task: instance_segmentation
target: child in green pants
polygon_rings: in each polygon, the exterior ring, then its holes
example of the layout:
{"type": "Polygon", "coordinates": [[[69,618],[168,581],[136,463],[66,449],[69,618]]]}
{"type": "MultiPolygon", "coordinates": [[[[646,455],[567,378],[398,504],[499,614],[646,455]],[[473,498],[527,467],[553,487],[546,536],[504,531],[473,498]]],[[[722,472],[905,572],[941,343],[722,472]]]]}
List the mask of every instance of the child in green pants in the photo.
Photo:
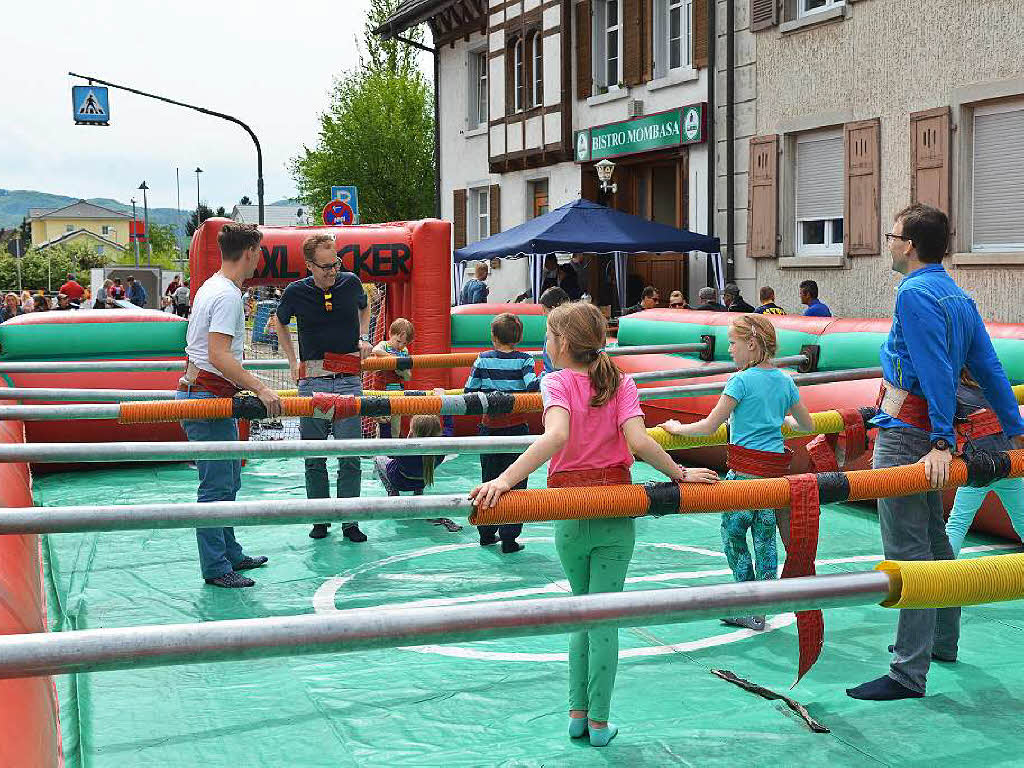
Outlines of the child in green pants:
{"type": "MultiPolygon", "coordinates": [[[[546,348],[556,371],[545,376],[541,384],[544,409],[544,434],[496,479],[478,486],[470,495],[479,507],[491,507],[499,498],[550,458],[547,487],[618,485],[629,484],[634,454],[676,481],[716,482],[719,476],[711,470],[680,468],[646,432],[635,383],[621,373],[604,351],[607,323],[600,311],[588,302],[559,305],[549,314],[546,348]]],[[[557,521],[556,526],[556,549],[574,595],[621,591],[634,547],[634,522],[632,518],[557,521]]],[[[569,658],[569,735],[576,739],[588,733],[592,746],[606,746],[619,730],[607,720],[618,661],[618,629],[600,628],[571,634],[569,658]]]]}

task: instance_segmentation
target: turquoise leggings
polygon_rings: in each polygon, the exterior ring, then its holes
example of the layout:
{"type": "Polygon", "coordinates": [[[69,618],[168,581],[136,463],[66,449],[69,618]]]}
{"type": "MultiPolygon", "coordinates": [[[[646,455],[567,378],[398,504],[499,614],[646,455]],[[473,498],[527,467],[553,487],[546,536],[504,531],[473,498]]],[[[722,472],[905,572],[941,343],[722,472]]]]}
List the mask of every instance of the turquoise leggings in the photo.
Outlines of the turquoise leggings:
{"type": "MultiPolygon", "coordinates": [[[[556,549],[574,595],[622,591],[625,578],[635,545],[635,524],[632,518],[556,521],[556,549]]],[[[571,633],[569,649],[569,708],[573,710],[587,710],[590,720],[608,721],[611,696],[618,665],[618,628],[611,627],[571,633]]]]}
{"type": "MultiPolygon", "coordinates": [[[[771,509],[758,509],[722,513],[721,536],[727,561],[737,582],[777,579],[778,562],[776,538],[777,525],[775,511],[771,509]],[[752,560],[747,540],[748,529],[753,540],[754,556],[752,560]]],[[[755,476],[729,470],[726,479],[747,479],[755,476]]]]}
{"type": "Polygon", "coordinates": [[[990,491],[995,492],[1001,501],[1018,536],[1024,540],[1024,477],[999,479],[987,486],[979,488],[963,486],[957,490],[953,507],[946,525],[946,531],[954,556],[958,556],[967,532],[985,498],[990,491]]]}

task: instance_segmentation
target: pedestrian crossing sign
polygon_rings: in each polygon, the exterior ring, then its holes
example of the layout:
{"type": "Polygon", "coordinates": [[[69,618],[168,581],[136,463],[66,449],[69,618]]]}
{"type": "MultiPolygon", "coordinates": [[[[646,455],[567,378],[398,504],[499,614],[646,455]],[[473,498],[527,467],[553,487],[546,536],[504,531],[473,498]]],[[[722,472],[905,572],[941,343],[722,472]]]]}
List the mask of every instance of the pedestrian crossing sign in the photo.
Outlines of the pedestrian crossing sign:
{"type": "Polygon", "coordinates": [[[73,116],[76,125],[109,125],[110,114],[109,110],[108,87],[88,86],[72,86],[73,116]]]}

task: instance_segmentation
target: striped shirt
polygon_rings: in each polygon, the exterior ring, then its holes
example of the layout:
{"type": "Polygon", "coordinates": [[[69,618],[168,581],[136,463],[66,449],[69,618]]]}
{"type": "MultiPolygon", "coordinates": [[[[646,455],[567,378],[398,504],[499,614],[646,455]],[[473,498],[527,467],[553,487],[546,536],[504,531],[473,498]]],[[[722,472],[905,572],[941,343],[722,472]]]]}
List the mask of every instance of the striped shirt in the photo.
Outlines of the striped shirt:
{"type": "Polygon", "coordinates": [[[464,388],[465,392],[483,391],[510,392],[539,391],[539,380],[535,372],[535,364],[531,355],[518,351],[504,352],[492,349],[480,353],[472,368],[464,388]]]}

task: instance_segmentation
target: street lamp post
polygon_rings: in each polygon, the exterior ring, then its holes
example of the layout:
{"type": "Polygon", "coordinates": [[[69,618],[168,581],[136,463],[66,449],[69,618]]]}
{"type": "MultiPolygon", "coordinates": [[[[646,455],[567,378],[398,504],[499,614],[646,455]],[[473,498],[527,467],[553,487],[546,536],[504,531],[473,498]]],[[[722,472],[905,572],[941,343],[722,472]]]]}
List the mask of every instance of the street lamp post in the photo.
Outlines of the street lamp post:
{"type": "Polygon", "coordinates": [[[197,182],[197,203],[196,216],[197,214],[196,230],[198,229],[201,223],[200,204],[200,179],[199,175],[203,172],[201,168],[197,166],[195,171],[197,182]]]}
{"type": "Polygon", "coordinates": [[[147,196],[148,186],[144,180],[141,185],[137,188],[143,191],[144,201],[144,223],[147,247],[147,266],[151,266],[152,258],[152,248],[150,236],[148,217],[148,201],[147,196]]]}
{"type": "Polygon", "coordinates": [[[130,235],[130,237],[134,245],[135,267],[139,268],[139,252],[136,207],[136,201],[133,197],[131,201],[133,213],[132,216],[132,225],[130,235]]]}

